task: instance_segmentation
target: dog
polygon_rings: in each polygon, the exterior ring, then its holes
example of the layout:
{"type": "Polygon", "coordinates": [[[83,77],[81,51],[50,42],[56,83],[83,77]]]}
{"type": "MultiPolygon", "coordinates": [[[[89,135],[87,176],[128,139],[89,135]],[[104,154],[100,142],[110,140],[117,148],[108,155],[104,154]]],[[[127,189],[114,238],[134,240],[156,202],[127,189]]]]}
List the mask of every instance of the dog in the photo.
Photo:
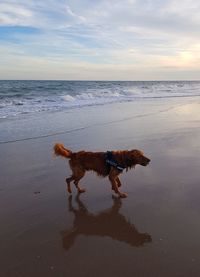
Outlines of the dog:
{"type": "Polygon", "coordinates": [[[69,164],[72,171],[72,176],[66,179],[68,193],[72,193],[70,183],[73,181],[79,193],[85,192],[85,189],[80,187],[79,182],[84,176],[87,171],[92,171],[96,172],[98,176],[107,177],[109,178],[112,188],[119,197],[123,198],[127,197],[127,194],[120,191],[121,183],[119,177],[123,170],[123,168],[127,170],[133,168],[138,164],[143,166],[147,166],[151,160],[144,156],[143,152],[139,150],[127,150],[107,152],[87,152],[85,151],[73,152],[70,150],[65,148],[63,144],[57,142],[54,146],[54,152],[56,156],[62,156],[69,159],[69,164]]]}

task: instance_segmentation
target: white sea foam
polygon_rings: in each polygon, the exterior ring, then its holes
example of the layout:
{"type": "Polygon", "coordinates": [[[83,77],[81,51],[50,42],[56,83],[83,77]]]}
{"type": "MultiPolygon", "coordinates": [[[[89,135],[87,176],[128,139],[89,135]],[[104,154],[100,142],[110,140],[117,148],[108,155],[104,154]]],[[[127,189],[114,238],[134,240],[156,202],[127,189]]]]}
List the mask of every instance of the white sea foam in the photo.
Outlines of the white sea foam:
{"type": "Polygon", "coordinates": [[[151,98],[181,97],[190,96],[200,96],[200,82],[88,82],[40,81],[29,81],[25,82],[21,81],[0,81],[0,118],[12,117],[17,115],[48,111],[55,111],[73,108],[79,108],[87,106],[103,105],[117,102],[134,101],[138,99],[151,98]]]}
{"type": "Polygon", "coordinates": [[[64,99],[62,100],[68,101],[66,102],[71,102],[76,100],[77,99],[70,95],[65,95],[60,97],[64,99]]]}

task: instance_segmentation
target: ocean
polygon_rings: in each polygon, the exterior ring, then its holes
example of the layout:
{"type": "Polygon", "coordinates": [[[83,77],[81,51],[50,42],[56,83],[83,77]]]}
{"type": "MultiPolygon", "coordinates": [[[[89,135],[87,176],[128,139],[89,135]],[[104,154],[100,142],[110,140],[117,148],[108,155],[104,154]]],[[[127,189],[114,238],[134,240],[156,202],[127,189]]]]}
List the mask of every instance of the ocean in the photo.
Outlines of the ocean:
{"type": "Polygon", "coordinates": [[[11,81],[13,80],[5,81],[1,80],[0,83],[0,120],[16,117],[23,115],[27,116],[31,114],[66,110],[73,109],[80,109],[89,106],[106,105],[112,103],[136,101],[148,98],[168,98],[179,97],[200,96],[200,81],[11,81]]]}

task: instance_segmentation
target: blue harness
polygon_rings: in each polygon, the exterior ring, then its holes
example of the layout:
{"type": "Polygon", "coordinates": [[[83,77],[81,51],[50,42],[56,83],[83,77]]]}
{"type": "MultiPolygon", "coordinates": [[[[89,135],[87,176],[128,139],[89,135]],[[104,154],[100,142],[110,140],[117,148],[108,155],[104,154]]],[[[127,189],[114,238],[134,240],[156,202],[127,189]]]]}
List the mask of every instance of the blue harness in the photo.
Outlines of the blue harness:
{"type": "Polygon", "coordinates": [[[113,156],[112,152],[111,151],[107,151],[106,156],[106,164],[110,166],[112,166],[120,171],[122,171],[126,168],[124,167],[119,164],[118,163],[113,156]]]}

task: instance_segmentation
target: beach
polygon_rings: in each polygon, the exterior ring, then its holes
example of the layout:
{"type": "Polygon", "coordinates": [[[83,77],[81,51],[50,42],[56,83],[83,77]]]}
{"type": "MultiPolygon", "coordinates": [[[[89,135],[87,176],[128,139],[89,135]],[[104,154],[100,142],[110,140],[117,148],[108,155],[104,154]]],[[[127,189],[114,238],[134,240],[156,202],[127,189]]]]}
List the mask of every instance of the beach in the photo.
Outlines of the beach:
{"type": "Polygon", "coordinates": [[[0,256],[1,260],[0,275],[5,277],[46,276],[149,276],[200,276],[199,254],[200,240],[199,241],[200,225],[199,217],[200,205],[199,197],[200,193],[199,181],[200,147],[200,96],[186,97],[150,98],[106,103],[102,103],[64,110],[53,110],[39,113],[23,114],[16,118],[0,119],[0,166],[1,170],[0,183],[0,219],[1,223],[0,236],[0,256]],[[53,157],[53,147],[56,142],[61,142],[68,148],[75,152],[80,150],[101,151],[124,149],[141,149],[152,162],[146,167],[136,166],[136,168],[122,174],[122,191],[128,194],[127,199],[119,199],[114,195],[107,178],[99,178],[93,173],[88,173],[80,183],[87,191],[78,196],[74,186],[71,197],[67,192],[65,178],[71,174],[67,160],[53,157]]]}

